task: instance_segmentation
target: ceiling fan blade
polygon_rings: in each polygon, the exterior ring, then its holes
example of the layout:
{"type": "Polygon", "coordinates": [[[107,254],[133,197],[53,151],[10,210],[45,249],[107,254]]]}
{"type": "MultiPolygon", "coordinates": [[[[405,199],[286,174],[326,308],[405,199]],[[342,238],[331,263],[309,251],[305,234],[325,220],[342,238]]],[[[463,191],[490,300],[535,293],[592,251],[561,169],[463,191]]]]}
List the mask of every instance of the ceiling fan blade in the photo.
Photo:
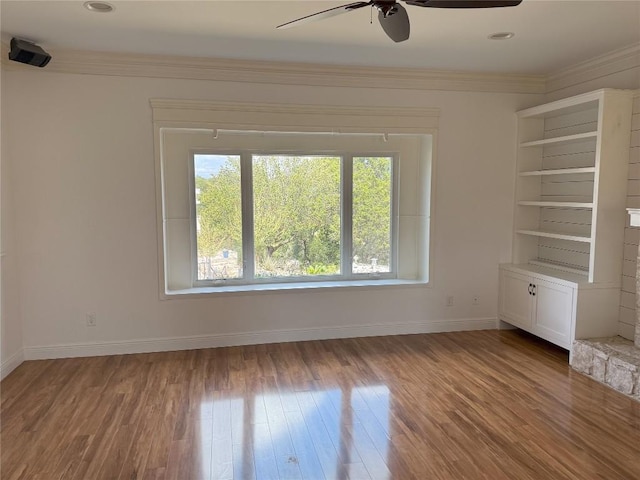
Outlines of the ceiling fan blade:
{"type": "Polygon", "coordinates": [[[395,12],[384,15],[383,11],[379,11],[378,15],[378,19],[384,31],[390,39],[397,43],[407,40],[410,35],[410,25],[408,16],[405,8],[401,4],[396,4],[394,7],[395,12]]]}
{"type": "Polygon", "coordinates": [[[280,25],[276,27],[277,29],[288,28],[312,22],[332,17],[338,15],[373,4],[373,0],[368,2],[356,2],[329,9],[306,16],[280,25]]]}
{"type": "Polygon", "coordinates": [[[483,8],[506,7],[516,6],[523,2],[521,0],[405,0],[405,3],[415,6],[437,8],[483,8]]]}

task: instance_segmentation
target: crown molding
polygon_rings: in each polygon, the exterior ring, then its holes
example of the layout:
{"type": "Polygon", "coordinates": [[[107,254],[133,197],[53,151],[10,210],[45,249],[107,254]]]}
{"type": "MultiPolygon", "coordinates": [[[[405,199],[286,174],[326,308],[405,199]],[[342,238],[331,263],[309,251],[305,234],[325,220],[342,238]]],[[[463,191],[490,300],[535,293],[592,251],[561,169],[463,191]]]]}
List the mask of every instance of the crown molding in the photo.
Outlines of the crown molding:
{"type": "Polygon", "coordinates": [[[568,67],[550,74],[547,77],[547,82],[546,93],[550,93],[594,80],[613,74],[637,68],[639,71],[638,75],[640,80],[640,42],[608,53],[568,67]]]}
{"type": "MultiPolygon", "coordinates": [[[[540,75],[481,73],[424,69],[327,65],[306,63],[254,61],[229,59],[131,54],[73,50],[51,49],[52,60],[43,71],[51,73],[65,73],[118,76],[164,78],[311,86],[463,91],[545,94],[545,77],[540,75]]],[[[34,68],[7,60],[8,45],[2,43],[2,62],[9,70],[34,68]]]]}

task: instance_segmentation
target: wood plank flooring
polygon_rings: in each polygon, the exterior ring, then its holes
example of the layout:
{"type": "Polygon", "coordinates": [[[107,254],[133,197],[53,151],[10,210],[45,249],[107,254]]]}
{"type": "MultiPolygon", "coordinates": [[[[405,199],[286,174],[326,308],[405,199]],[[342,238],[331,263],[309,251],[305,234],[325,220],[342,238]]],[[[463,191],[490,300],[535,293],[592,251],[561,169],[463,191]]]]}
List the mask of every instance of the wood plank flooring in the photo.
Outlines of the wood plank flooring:
{"type": "Polygon", "coordinates": [[[1,383],[1,479],[83,479],[256,479],[592,479],[621,480],[640,479],[640,404],[570,370],[565,352],[518,331],[486,331],[307,342],[147,354],[25,362],[1,383]]]}

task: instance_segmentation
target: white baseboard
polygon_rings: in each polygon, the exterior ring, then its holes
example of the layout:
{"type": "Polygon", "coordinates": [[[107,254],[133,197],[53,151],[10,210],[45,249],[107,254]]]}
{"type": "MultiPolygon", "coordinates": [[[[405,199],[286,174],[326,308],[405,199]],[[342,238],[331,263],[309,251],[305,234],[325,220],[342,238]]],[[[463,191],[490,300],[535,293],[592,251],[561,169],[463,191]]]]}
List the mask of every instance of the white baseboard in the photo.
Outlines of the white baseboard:
{"type": "Polygon", "coordinates": [[[28,360],[81,357],[186,350],[221,347],[299,341],[361,337],[478,330],[492,330],[497,328],[497,318],[480,318],[476,319],[462,319],[400,324],[369,325],[261,331],[246,333],[204,335],[198,336],[146,339],[128,341],[42,346],[28,346],[24,348],[24,358],[28,360]]]}
{"type": "Polygon", "coordinates": [[[0,380],[2,380],[7,376],[21,364],[25,360],[24,351],[22,348],[5,361],[0,364],[0,380]]]}

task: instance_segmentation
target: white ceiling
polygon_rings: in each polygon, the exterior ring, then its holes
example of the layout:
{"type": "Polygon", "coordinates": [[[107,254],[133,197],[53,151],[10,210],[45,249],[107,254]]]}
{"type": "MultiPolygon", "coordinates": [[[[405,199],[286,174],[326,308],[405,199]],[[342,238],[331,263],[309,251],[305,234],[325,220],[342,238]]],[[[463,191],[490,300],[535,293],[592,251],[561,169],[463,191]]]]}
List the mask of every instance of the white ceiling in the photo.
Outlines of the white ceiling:
{"type": "Polygon", "coordinates": [[[365,8],[321,21],[285,30],[275,30],[276,25],[322,10],[351,2],[347,1],[186,1],[153,1],[109,0],[116,8],[111,14],[93,13],[83,8],[83,1],[15,1],[1,0],[0,5],[2,41],[7,42],[13,35],[34,41],[46,49],[66,48],[120,52],[323,63],[426,68],[472,71],[546,74],[622,47],[640,43],[640,0],[568,0],[524,0],[519,7],[469,10],[422,8],[405,4],[411,23],[411,39],[396,45],[385,36],[375,17],[370,25],[370,9],[365,8]],[[507,41],[489,41],[486,35],[501,31],[515,31],[516,37],[507,41]]]}

